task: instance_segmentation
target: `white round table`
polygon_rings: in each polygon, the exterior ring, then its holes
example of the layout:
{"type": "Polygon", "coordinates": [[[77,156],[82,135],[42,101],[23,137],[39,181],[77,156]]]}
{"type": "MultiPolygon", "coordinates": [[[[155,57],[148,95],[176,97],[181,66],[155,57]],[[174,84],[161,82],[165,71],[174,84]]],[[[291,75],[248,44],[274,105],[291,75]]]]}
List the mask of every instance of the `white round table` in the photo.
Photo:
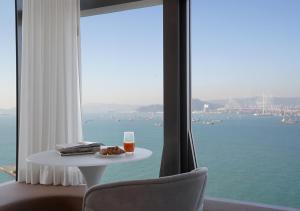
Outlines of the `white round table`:
{"type": "Polygon", "coordinates": [[[88,188],[98,184],[102,176],[106,166],[112,164],[119,163],[123,163],[141,160],[148,158],[152,155],[152,151],[142,148],[135,148],[134,154],[130,155],[124,154],[120,156],[116,157],[104,158],[96,154],[88,155],[64,156],[60,156],[55,150],[45,151],[31,155],[26,159],[27,162],[35,164],[52,166],[75,167],[79,168],[86,181],[88,188]]]}

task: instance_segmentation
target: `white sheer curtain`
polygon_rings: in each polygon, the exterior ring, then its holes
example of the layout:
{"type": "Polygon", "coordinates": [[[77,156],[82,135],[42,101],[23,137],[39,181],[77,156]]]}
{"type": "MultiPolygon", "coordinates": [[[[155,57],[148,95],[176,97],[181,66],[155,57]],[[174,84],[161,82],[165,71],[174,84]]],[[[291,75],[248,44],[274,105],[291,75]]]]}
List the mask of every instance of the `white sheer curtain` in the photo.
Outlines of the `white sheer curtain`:
{"type": "Polygon", "coordinates": [[[79,142],[82,138],[80,92],[80,52],[79,31],[80,11],[79,0],[23,0],[23,24],[21,84],[20,91],[20,111],[19,156],[19,172],[18,181],[35,184],[74,185],[80,184],[83,180],[79,171],[75,168],[61,168],[27,164],[25,160],[28,155],[50,149],[54,149],[56,144],[79,142]]]}

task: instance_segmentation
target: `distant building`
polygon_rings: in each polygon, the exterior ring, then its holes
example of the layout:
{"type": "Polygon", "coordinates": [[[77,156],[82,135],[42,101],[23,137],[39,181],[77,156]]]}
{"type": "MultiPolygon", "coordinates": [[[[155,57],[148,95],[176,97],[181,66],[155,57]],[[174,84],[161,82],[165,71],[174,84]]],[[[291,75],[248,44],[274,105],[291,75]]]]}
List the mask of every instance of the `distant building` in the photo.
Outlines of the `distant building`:
{"type": "Polygon", "coordinates": [[[209,104],[204,104],[203,107],[203,112],[208,112],[209,108],[209,104]]]}

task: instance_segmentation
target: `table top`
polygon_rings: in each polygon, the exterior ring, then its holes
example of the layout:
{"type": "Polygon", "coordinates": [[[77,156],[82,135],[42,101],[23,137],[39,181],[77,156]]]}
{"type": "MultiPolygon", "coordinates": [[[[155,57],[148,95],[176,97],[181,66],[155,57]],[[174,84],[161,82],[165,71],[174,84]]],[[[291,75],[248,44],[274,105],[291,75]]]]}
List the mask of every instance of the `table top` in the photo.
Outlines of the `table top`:
{"type": "Polygon", "coordinates": [[[116,163],[123,163],[141,160],[145,159],[151,156],[153,154],[150,150],[142,148],[135,148],[134,154],[130,155],[124,154],[120,156],[116,157],[110,157],[104,158],[99,156],[99,154],[85,155],[65,156],[61,156],[54,150],[45,151],[31,155],[26,159],[27,162],[36,164],[54,166],[64,166],[77,167],[100,166],[105,166],[116,163]]]}

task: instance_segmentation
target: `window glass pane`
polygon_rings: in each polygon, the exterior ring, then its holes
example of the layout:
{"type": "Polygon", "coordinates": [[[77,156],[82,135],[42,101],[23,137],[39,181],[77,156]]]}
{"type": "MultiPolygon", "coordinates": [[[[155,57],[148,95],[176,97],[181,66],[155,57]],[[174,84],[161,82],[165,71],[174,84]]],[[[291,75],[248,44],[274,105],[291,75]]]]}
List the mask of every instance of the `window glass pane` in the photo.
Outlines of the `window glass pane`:
{"type": "Polygon", "coordinates": [[[193,77],[192,81],[193,109],[193,133],[197,147],[198,160],[201,166],[208,166],[209,176],[206,196],[226,198],[300,208],[299,194],[300,190],[300,122],[300,62],[300,12],[300,2],[292,0],[281,1],[265,0],[242,1],[238,0],[192,0],[192,61],[193,77]]]}
{"type": "Polygon", "coordinates": [[[163,141],[163,105],[163,64],[162,6],[151,7],[86,17],[81,18],[82,73],[83,121],[84,138],[88,141],[99,141],[107,145],[122,145],[124,131],[135,131],[136,146],[150,149],[153,153],[151,158],[133,163],[112,166],[108,166],[102,182],[107,182],[143,178],[158,177],[163,141]]]}
{"type": "Polygon", "coordinates": [[[1,0],[0,3],[0,183],[14,179],[15,170],[16,146],[16,117],[15,113],[16,101],[15,89],[16,83],[16,68],[15,64],[16,60],[15,49],[15,22],[14,1],[8,0],[1,0]]]}

